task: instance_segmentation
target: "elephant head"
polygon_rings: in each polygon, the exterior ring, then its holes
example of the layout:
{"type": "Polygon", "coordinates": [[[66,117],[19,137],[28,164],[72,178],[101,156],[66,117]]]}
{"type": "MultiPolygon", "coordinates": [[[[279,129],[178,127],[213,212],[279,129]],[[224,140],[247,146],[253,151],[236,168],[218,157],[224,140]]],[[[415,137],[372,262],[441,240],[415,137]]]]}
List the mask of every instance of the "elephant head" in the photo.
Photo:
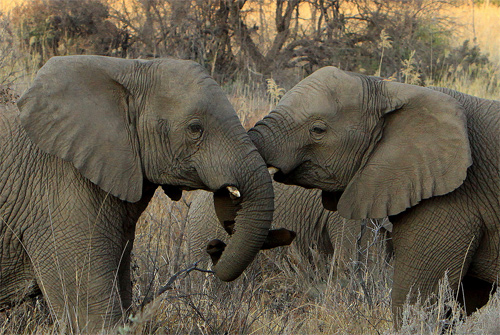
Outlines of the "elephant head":
{"type": "Polygon", "coordinates": [[[39,71],[32,86],[19,100],[21,122],[30,139],[43,151],[72,163],[79,172],[110,195],[132,203],[142,200],[146,189],[161,184],[169,197],[179,200],[183,190],[202,189],[222,193],[228,186],[239,199],[235,200],[239,208],[235,218],[235,234],[213,271],[225,282],[237,278],[252,260],[266,239],[273,213],[273,191],[270,177],[263,160],[240,123],[236,114],[225,95],[213,79],[205,73],[202,67],[194,62],[170,59],[152,60],[129,60],[96,56],[53,57],[39,71]]]}
{"type": "Polygon", "coordinates": [[[275,109],[248,132],[267,164],[280,170],[273,176],[276,181],[324,190],[322,196],[325,207],[333,210],[337,209],[343,217],[352,219],[379,218],[397,214],[425,199],[451,192],[462,184],[466,177],[467,169],[471,164],[471,153],[468,140],[466,118],[463,109],[456,100],[448,95],[429,89],[346,72],[333,67],[325,67],[304,79],[286,94],[275,109]]]}

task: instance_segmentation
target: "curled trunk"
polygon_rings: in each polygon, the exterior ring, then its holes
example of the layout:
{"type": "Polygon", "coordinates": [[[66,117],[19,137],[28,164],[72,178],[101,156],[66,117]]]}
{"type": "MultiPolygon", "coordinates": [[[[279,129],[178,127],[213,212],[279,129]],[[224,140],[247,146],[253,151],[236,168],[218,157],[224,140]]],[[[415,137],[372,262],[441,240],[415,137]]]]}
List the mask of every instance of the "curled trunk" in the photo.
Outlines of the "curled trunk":
{"type": "Polygon", "coordinates": [[[259,162],[257,169],[254,165],[247,165],[239,173],[243,178],[237,185],[242,197],[236,200],[230,198],[228,193],[224,195],[216,195],[215,199],[222,197],[224,205],[215,201],[221,223],[231,224],[230,219],[234,220],[234,233],[231,239],[214,268],[217,277],[224,281],[232,281],[238,277],[252,261],[262,246],[268,235],[273,216],[274,204],[274,194],[270,176],[262,159],[255,149],[249,154],[259,162]]]}

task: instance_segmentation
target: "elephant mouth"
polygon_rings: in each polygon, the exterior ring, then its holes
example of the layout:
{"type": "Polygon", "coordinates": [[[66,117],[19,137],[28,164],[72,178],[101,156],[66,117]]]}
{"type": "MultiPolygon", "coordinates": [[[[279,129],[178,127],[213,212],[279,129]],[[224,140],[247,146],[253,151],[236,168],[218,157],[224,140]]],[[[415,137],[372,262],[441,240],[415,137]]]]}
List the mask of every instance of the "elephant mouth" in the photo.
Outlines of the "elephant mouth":
{"type": "Polygon", "coordinates": [[[322,191],[322,203],[324,208],[330,211],[337,211],[338,203],[343,193],[343,191],[336,191],[330,192],[326,191],[322,191]]]}
{"type": "Polygon", "coordinates": [[[282,169],[275,167],[269,167],[268,170],[274,169],[276,171],[272,173],[274,181],[290,185],[299,185],[305,188],[315,188],[315,186],[311,185],[310,179],[310,170],[306,166],[307,162],[300,165],[294,169],[289,172],[284,173],[282,169]]]}
{"type": "Polygon", "coordinates": [[[176,186],[168,185],[161,185],[161,186],[165,193],[170,199],[174,201],[178,201],[181,199],[182,195],[182,189],[176,186]]]}
{"type": "Polygon", "coordinates": [[[318,178],[311,174],[308,169],[304,166],[306,164],[302,164],[287,174],[283,173],[283,171],[277,168],[272,166],[268,168],[273,177],[276,182],[292,185],[298,185],[305,188],[317,188],[322,189],[322,203],[324,208],[331,211],[337,211],[338,203],[343,193],[343,190],[338,190],[334,186],[332,190],[332,185],[325,185],[321,182],[317,182],[318,178]]]}
{"type": "Polygon", "coordinates": [[[236,196],[235,197],[235,192],[232,192],[232,186],[226,186],[214,192],[213,198],[214,202],[214,206],[216,214],[220,222],[228,234],[231,235],[234,233],[235,220],[237,213],[241,208],[241,198],[236,196]]]}
{"type": "Polygon", "coordinates": [[[284,174],[283,170],[278,167],[269,167],[268,170],[272,170],[277,172],[272,173],[274,181],[290,185],[296,185],[310,189],[318,188],[323,190],[336,191],[340,189],[340,186],[335,177],[330,174],[326,170],[315,164],[307,160],[290,171],[284,174]]]}
{"type": "MultiPolygon", "coordinates": [[[[289,179],[289,175],[284,174],[281,170],[278,169],[278,171],[274,173],[273,177],[274,181],[282,183],[287,184],[287,182],[290,178],[289,179]]],[[[276,167],[275,169],[277,169],[276,167]]]]}

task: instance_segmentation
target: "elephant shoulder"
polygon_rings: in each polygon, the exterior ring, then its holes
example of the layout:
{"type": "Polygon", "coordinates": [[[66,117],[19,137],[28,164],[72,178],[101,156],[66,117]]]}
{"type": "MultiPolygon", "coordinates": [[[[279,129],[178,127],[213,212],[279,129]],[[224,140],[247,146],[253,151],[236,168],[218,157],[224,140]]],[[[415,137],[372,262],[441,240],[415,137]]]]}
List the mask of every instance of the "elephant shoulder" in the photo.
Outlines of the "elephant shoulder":
{"type": "Polygon", "coordinates": [[[28,166],[32,166],[34,161],[47,160],[48,155],[39,150],[33,142],[28,138],[27,134],[21,124],[19,110],[15,104],[0,104],[0,170],[5,172],[14,169],[27,169],[28,166]]]}
{"type": "Polygon", "coordinates": [[[6,141],[9,141],[12,137],[21,132],[21,127],[19,115],[19,111],[16,105],[12,104],[0,104],[0,144],[6,144],[6,141]]]}

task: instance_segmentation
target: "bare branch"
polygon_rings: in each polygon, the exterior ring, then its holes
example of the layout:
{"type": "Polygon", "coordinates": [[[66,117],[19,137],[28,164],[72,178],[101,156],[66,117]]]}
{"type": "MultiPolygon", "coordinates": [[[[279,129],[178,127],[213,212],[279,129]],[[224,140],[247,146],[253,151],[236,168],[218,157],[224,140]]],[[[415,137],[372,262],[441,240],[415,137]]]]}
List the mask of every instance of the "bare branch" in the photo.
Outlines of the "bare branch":
{"type": "Polygon", "coordinates": [[[179,271],[170,277],[166,284],[158,289],[157,296],[159,296],[165,292],[165,291],[173,289],[173,283],[182,275],[187,276],[190,272],[194,271],[198,271],[204,273],[214,273],[213,271],[209,270],[202,269],[197,267],[198,263],[202,260],[199,260],[187,268],[179,271]]]}

